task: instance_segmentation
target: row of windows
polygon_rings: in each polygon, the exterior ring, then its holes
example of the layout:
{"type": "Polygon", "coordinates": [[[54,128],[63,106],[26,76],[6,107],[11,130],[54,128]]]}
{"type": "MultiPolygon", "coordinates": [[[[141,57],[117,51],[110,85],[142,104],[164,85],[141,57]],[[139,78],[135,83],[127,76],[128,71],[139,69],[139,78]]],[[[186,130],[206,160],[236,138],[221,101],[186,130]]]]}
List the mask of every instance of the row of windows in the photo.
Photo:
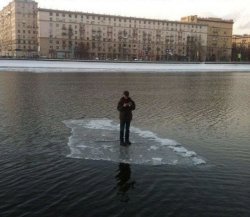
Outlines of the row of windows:
{"type": "MultiPolygon", "coordinates": [[[[124,49],[122,48],[108,48],[106,49],[101,47],[97,47],[93,49],[97,49],[100,52],[106,52],[106,51],[115,53],[118,52],[122,52],[122,49],[124,52],[124,49]]],[[[133,49],[126,49],[125,51],[128,53],[134,53],[139,51],[142,52],[151,52],[146,50],[148,49],[144,48],[135,48],[133,49]]],[[[66,50],[68,49],[65,44],[65,46],[59,47],[61,46],[50,46],[50,51],[55,50],[66,50]]],[[[158,48],[157,51],[164,55],[168,54],[166,53],[168,52],[164,49],[162,49],[158,48]]],[[[185,54],[185,47],[182,47],[178,49],[178,52],[181,53],[185,54]]],[[[172,48],[171,51],[171,53],[175,53],[176,51],[176,50],[172,48]]]]}
{"type": "MultiPolygon", "coordinates": [[[[54,23],[50,22],[50,26],[52,29],[55,25],[58,28],[62,28],[66,30],[68,25],[69,30],[73,28],[71,24],[67,25],[59,23],[54,23]]],[[[162,29],[160,30],[177,31],[182,31],[186,30],[182,28],[186,28],[185,24],[184,26],[179,26],[179,29],[178,26],[176,30],[176,28],[168,28],[162,29]]],[[[103,31],[112,31],[112,28],[113,27],[107,26],[107,27],[103,27],[101,30],[101,28],[97,29],[92,29],[92,31],[102,31],[103,28],[103,31]]],[[[76,29],[80,29],[85,30],[85,25],[84,25],[78,24],[80,25],[75,25],[74,28],[76,29]]],[[[113,31],[119,31],[121,30],[115,29],[113,29],[113,31]]],[[[132,28],[131,26],[128,27],[132,28]]],[[[139,28],[141,28],[140,25],[139,28]]],[[[188,26],[187,26],[187,27],[191,28],[188,26]]],[[[132,29],[128,30],[131,31],[131,30],[132,29]]],[[[121,25],[120,27],[122,28],[121,25]]],[[[127,27],[122,27],[125,28],[127,27]]],[[[158,32],[158,29],[157,30],[158,32]]]]}
{"type": "Polygon", "coordinates": [[[34,33],[32,34],[37,34],[37,31],[33,31],[29,30],[26,31],[26,30],[21,31],[21,30],[16,31],[19,33],[21,33],[21,32],[25,34],[26,33],[31,34],[34,33]]]}
{"type": "MultiPolygon", "coordinates": [[[[125,43],[120,41],[114,41],[110,44],[111,43],[105,44],[108,46],[112,45],[115,46],[119,44],[120,46],[122,43],[123,47],[132,47],[132,46],[136,47],[136,44],[132,45],[128,43],[131,43],[132,42],[129,42],[125,43]]],[[[172,40],[173,41],[167,40],[165,41],[159,41],[155,44],[167,44],[172,46],[172,45],[176,44],[180,45],[182,44],[184,45],[185,43],[180,41],[176,41],[172,40]]],[[[50,39],[49,42],[51,44],[56,44],[58,45],[62,43],[63,44],[67,42],[65,41],[61,41],[61,42],[57,40],[50,39]]],[[[133,42],[133,43],[142,44],[150,44],[148,43],[143,42],[145,41],[137,40],[139,41],[133,42]]],[[[76,44],[77,46],[78,42],[77,41],[73,42],[75,41],[68,41],[69,44],[76,44]]],[[[95,44],[99,44],[101,43],[94,41],[96,40],[92,40],[92,43],[95,44]]],[[[183,41],[186,41],[184,38],[183,41]]],[[[89,42],[86,43],[89,44],[89,42]]]]}
{"type": "Polygon", "coordinates": [[[17,35],[17,39],[22,40],[22,39],[25,40],[32,40],[36,41],[37,37],[32,36],[32,37],[24,35],[20,36],[22,35],[17,35]]]}
{"type": "MultiPolygon", "coordinates": [[[[165,40],[165,42],[170,43],[176,41],[183,41],[190,40],[188,35],[186,39],[186,37],[185,37],[169,36],[163,37],[157,38],[159,37],[143,37],[140,35],[137,37],[132,39],[124,40],[124,39],[120,37],[116,38],[108,37],[101,37],[92,35],[92,37],[82,37],[73,36],[69,37],[72,39],[74,38],[76,40],[82,40],[85,38],[86,38],[87,41],[93,39],[91,40],[98,41],[106,42],[117,41],[129,41],[133,40],[134,41],[140,39],[143,41],[152,42],[152,41],[156,42],[160,42],[165,40]]],[[[50,34],[49,38],[52,40],[53,38],[53,34],[50,34]]],[[[201,41],[201,37],[198,37],[200,41],[201,41]]],[[[61,35],[63,36],[67,36],[68,39],[68,36],[66,35],[61,35]]],[[[115,37],[116,37],[115,33],[114,36],[115,37]]],[[[56,35],[55,38],[57,38],[56,35]]]]}
{"type": "Polygon", "coordinates": [[[19,44],[35,44],[38,42],[31,40],[24,40],[18,39],[17,42],[19,44]]]}
{"type": "MultiPolygon", "coordinates": [[[[168,39],[172,39],[174,38],[179,40],[183,38],[185,41],[185,37],[189,37],[190,36],[185,34],[181,35],[169,35],[172,33],[162,34],[161,35],[152,33],[150,34],[145,34],[141,32],[138,33],[140,34],[134,34],[130,33],[125,36],[121,34],[117,33],[113,33],[109,34],[110,33],[104,34],[106,33],[100,34],[96,34],[92,32],[92,34],[91,34],[88,32],[85,33],[87,34],[81,34],[80,32],[76,31],[72,31],[70,34],[66,32],[62,32],[60,35],[60,32],[53,34],[53,31],[50,31],[50,35],[49,36],[50,38],[57,37],[61,38],[62,37],[75,37],[76,40],[79,36],[78,33],[80,33],[80,38],[86,37],[87,35],[87,39],[89,35],[93,36],[91,37],[99,40],[112,39],[117,38],[125,40],[128,39],[139,39],[137,38],[147,39],[149,40],[154,39],[159,40],[164,38],[168,39]]],[[[200,39],[203,37],[200,35],[195,35],[200,39]]],[[[230,40],[227,38],[226,38],[222,40],[226,40],[230,40]]]]}
{"type": "Polygon", "coordinates": [[[29,20],[31,18],[36,19],[37,17],[37,15],[33,13],[30,14],[26,13],[25,14],[23,13],[24,14],[19,13],[22,14],[16,17],[18,19],[19,17],[19,19],[27,17],[29,20]]]}
{"type": "Polygon", "coordinates": [[[18,44],[17,49],[24,49],[33,50],[37,50],[37,46],[28,46],[24,45],[24,46],[19,45],[18,44]]]}
{"type": "MultiPolygon", "coordinates": [[[[158,38],[165,35],[167,37],[181,37],[181,35],[185,35],[186,31],[181,33],[184,33],[180,35],[179,33],[174,35],[172,35],[172,29],[170,30],[164,30],[161,32],[154,31],[146,32],[145,30],[139,29],[135,31],[131,29],[127,30],[116,29],[112,30],[103,28],[103,30],[99,29],[92,29],[92,32],[89,28],[86,32],[85,29],[80,27],[79,29],[77,25],[76,25],[74,30],[70,24],[68,28],[67,29],[64,23],[62,26],[62,34],[66,36],[67,34],[66,35],[67,32],[73,35],[77,35],[78,33],[81,35],[90,35],[98,37],[104,37],[107,35],[111,36],[112,34],[115,38],[116,34],[117,36],[132,37],[139,37],[137,36],[150,37],[155,36],[158,38]]],[[[51,25],[50,27],[50,35],[51,33],[56,31],[53,31],[53,27],[51,25]]],[[[60,29],[56,29],[57,34],[60,34],[60,29]]],[[[203,36],[198,32],[192,32],[200,35],[199,36],[199,37],[203,36]]],[[[57,28],[60,28],[59,24],[55,24],[57,28]]]]}
{"type": "MultiPolygon", "coordinates": [[[[50,21],[53,21],[52,15],[53,17],[54,13],[57,17],[61,15],[63,17],[76,18],[76,19],[80,17],[81,18],[83,19],[84,18],[88,20],[99,20],[106,21],[106,20],[110,21],[114,20],[112,21],[126,22],[132,23],[130,22],[136,22],[140,24],[151,24],[156,25],[176,26],[180,24],[178,23],[169,22],[163,21],[156,21],[144,20],[137,19],[123,18],[109,17],[105,17],[90,15],[82,15],[62,13],[63,14],[50,12],[50,21]]],[[[192,26],[192,28],[202,28],[202,26],[200,25],[190,25],[192,24],[186,26],[192,26]]],[[[184,26],[185,28],[185,25],[184,26]]]]}

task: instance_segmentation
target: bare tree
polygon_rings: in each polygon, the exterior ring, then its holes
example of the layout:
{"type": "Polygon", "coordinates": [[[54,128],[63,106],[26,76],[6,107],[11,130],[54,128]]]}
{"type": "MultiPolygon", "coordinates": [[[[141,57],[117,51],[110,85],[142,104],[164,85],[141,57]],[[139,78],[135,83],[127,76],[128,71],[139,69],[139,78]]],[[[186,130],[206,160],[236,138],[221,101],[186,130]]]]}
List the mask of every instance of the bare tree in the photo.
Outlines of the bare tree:
{"type": "Polygon", "coordinates": [[[82,42],[78,44],[79,45],[75,47],[75,53],[74,51],[75,58],[80,59],[88,59],[89,57],[89,46],[86,44],[82,42]]]}

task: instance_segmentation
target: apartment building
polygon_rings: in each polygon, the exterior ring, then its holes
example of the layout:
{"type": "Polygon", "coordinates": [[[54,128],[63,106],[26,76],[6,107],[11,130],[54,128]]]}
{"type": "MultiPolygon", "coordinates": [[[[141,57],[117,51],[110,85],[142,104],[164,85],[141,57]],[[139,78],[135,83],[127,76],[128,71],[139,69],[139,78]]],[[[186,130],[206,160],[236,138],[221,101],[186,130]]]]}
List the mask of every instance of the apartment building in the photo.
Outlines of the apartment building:
{"type": "Polygon", "coordinates": [[[201,18],[196,15],[194,16],[189,16],[181,18],[181,21],[191,23],[199,24],[203,24],[208,26],[207,45],[207,60],[214,61],[229,61],[231,60],[232,50],[232,42],[233,20],[225,20],[218,18],[201,18]]]}
{"type": "Polygon", "coordinates": [[[235,47],[250,48],[250,35],[245,34],[243,35],[233,35],[232,39],[233,41],[232,40],[233,45],[237,46],[235,47]]]}
{"type": "Polygon", "coordinates": [[[115,16],[109,15],[38,8],[37,2],[30,0],[14,0],[0,11],[0,56],[28,57],[39,56],[50,58],[75,58],[98,59],[113,59],[130,60],[134,59],[151,60],[172,60],[203,61],[207,60],[216,61],[230,61],[232,54],[232,35],[233,21],[216,18],[201,18],[197,16],[182,17],[180,21],[159,20],[133,17],[115,16]]]}
{"type": "Polygon", "coordinates": [[[37,2],[30,0],[14,0],[7,5],[0,13],[0,56],[15,57],[30,57],[37,56],[37,24],[37,2]]]}
{"type": "Polygon", "coordinates": [[[43,9],[38,9],[38,26],[39,31],[38,35],[39,51],[40,56],[44,56],[54,58],[72,58],[78,55],[78,49],[86,51],[81,53],[91,59],[118,59],[127,60],[138,59],[149,60],[186,59],[200,61],[204,61],[206,57],[207,37],[207,25],[199,24],[191,24],[182,22],[178,22],[130,17],[115,16],[99,14],[43,9]]]}
{"type": "Polygon", "coordinates": [[[232,60],[236,61],[240,61],[242,60],[246,61],[250,61],[250,35],[244,34],[246,35],[233,35],[232,42],[232,60]]]}

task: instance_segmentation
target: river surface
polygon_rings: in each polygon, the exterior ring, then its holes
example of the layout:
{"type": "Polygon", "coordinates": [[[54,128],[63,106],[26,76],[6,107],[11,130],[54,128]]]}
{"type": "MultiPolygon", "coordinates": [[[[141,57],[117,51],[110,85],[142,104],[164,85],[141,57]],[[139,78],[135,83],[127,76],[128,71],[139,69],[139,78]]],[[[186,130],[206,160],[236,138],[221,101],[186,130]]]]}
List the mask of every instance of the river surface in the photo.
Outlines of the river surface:
{"type": "Polygon", "coordinates": [[[146,73],[57,73],[7,72],[1,71],[0,77],[0,217],[54,216],[59,217],[109,217],[135,216],[140,217],[191,216],[246,217],[250,215],[250,72],[232,72],[146,73]],[[120,147],[118,142],[119,126],[118,114],[116,106],[124,90],[129,90],[131,96],[136,103],[136,109],[133,113],[131,136],[132,145],[128,147],[120,147]]]}

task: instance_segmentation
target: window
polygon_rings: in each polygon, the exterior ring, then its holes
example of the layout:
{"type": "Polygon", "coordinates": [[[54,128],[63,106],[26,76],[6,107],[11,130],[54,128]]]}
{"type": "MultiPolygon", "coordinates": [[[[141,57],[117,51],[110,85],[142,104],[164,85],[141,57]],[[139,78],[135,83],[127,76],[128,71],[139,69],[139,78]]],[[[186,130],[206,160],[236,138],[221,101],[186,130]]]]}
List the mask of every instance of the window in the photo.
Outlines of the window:
{"type": "Polygon", "coordinates": [[[54,13],[50,12],[50,16],[53,16],[53,14],[54,13]]]}

